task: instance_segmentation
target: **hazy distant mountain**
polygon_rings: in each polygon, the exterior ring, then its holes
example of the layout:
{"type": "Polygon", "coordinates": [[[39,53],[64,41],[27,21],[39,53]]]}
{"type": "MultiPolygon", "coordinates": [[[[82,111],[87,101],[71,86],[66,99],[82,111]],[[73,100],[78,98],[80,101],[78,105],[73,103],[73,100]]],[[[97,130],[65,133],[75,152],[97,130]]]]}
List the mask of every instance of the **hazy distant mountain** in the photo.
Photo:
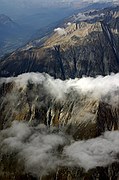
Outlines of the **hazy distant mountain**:
{"type": "Polygon", "coordinates": [[[19,27],[18,24],[17,24],[11,19],[7,16],[3,14],[0,14],[0,41],[3,37],[3,39],[9,37],[7,36],[11,36],[11,34],[15,35],[13,34],[16,33],[19,31],[19,27]]]}
{"type": "Polygon", "coordinates": [[[7,16],[3,14],[0,14],[0,26],[4,25],[8,25],[13,26],[14,24],[14,22],[7,16]]]}
{"type": "Polygon", "coordinates": [[[0,10],[1,12],[11,16],[11,15],[15,16],[14,15],[26,14],[25,15],[29,13],[34,14],[34,12],[38,12],[39,9],[44,8],[65,8],[63,7],[70,8],[80,8],[88,6],[89,4],[98,3],[108,3],[119,4],[119,1],[117,0],[51,0],[33,0],[9,0],[11,1],[5,0],[0,0],[0,10]]]}
{"type": "Polygon", "coordinates": [[[3,14],[0,14],[0,56],[12,51],[19,47],[25,43],[29,36],[29,31],[26,35],[26,31],[25,33],[26,30],[25,27],[21,26],[15,22],[9,17],[3,14]]]}

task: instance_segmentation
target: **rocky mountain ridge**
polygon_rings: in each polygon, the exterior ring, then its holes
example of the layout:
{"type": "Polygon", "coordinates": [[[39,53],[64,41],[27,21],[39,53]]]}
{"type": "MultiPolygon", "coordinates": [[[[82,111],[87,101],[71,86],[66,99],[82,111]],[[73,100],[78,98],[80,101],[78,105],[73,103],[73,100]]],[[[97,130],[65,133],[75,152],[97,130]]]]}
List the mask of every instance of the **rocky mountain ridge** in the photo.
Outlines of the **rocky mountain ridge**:
{"type": "Polygon", "coordinates": [[[44,72],[48,73],[56,78],[63,78],[61,79],[80,77],[83,75],[89,76],[104,75],[110,74],[112,72],[117,73],[119,70],[119,55],[118,51],[119,47],[118,41],[119,37],[119,15],[118,17],[119,8],[117,7],[115,8],[105,9],[98,12],[98,11],[86,14],[79,14],[76,16],[70,18],[71,22],[66,24],[65,27],[57,28],[53,34],[48,38],[43,40],[40,47],[36,48],[31,45],[26,49],[19,50],[6,57],[1,60],[0,64],[1,76],[7,76],[16,75],[27,72],[44,72]]]}

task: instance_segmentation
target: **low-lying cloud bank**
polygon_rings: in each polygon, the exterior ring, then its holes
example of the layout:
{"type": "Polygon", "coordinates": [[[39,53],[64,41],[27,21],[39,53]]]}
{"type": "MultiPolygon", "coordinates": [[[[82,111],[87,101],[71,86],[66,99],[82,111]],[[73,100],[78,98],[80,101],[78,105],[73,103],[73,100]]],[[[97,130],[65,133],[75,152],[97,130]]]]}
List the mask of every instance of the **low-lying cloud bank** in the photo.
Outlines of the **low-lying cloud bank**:
{"type": "Polygon", "coordinates": [[[101,136],[97,138],[84,141],[75,141],[70,137],[60,130],[55,129],[48,129],[43,126],[31,127],[26,123],[22,123],[14,121],[11,127],[7,129],[0,132],[0,141],[1,139],[0,147],[1,151],[0,156],[10,153],[14,153],[15,151],[18,160],[25,164],[25,171],[30,173],[38,177],[43,175],[47,175],[50,172],[55,171],[59,167],[72,167],[74,166],[81,167],[87,170],[97,167],[110,165],[111,163],[119,161],[118,157],[119,149],[119,131],[111,132],[106,132],[101,136]]]}
{"type": "Polygon", "coordinates": [[[2,78],[0,82],[0,84],[5,83],[14,82],[16,87],[20,88],[26,88],[29,82],[36,85],[42,85],[47,92],[51,95],[59,100],[59,99],[64,100],[65,96],[71,92],[71,91],[76,92],[80,95],[85,95],[89,97],[96,98],[102,101],[104,101],[108,103],[115,104],[115,105],[119,103],[119,73],[115,74],[108,75],[104,77],[102,76],[97,76],[96,78],[90,77],[84,77],[80,79],[76,78],[77,79],[71,79],[63,81],[60,79],[55,79],[47,74],[43,73],[44,74],[38,73],[26,73],[24,74],[17,76],[19,77],[2,78]]]}

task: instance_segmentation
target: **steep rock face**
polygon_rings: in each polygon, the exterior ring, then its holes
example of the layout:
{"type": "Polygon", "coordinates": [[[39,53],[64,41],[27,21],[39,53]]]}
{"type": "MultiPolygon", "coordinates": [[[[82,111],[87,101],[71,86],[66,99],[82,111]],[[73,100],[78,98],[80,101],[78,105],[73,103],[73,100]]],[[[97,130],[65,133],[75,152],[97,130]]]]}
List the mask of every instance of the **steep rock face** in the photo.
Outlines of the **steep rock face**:
{"type": "MultiPolygon", "coordinates": [[[[103,132],[107,131],[116,130],[119,128],[119,108],[118,103],[111,103],[111,104],[104,100],[105,98],[100,99],[100,98],[90,95],[90,93],[85,94],[81,93],[80,94],[75,90],[70,89],[64,94],[62,94],[62,90],[55,89],[56,87],[52,85],[53,81],[51,79],[51,85],[47,80],[47,76],[41,84],[35,84],[29,80],[27,84],[22,83],[22,81],[15,82],[13,81],[6,83],[1,83],[0,90],[1,94],[0,101],[1,104],[0,109],[1,121],[0,125],[0,129],[4,129],[9,126],[13,120],[23,121],[27,121],[36,125],[40,124],[44,124],[47,126],[65,127],[68,134],[72,134],[75,139],[87,139],[92,138],[98,136],[103,132]]],[[[107,95],[107,99],[110,99],[111,95],[107,95]]],[[[25,74],[23,77],[25,78],[25,74]]]]}
{"type": "MultiPolygon", "coordinates": [[[[27,78],[27,74],[19,76],[17,79],[11,78],[5,79],[1,79],[0,88],[0,115],[1,119],[0,124],[0,130],[4,129],[3,133],[5,133],[7,127],[11,126],[12,121],[14,120],[27,122],[32,125],[37,127],[37,125],[41,124],[46,126],[47,128],[52,127],[58,127],[58,129],[63,129],[66,134],[73,136],[74,140],[84,139],[84,140],[97,137],[107,130],[109,131],[118,130],[119,128],[119,108],[118,99],[116,102],[118,103],[110,103],[109,99],[112,97],[109,94],[101,99],[96,96],[91,96],[92,92],[84,93],[76,91],[76,89],[72,87],[66,91],[66,82],[64,82],[64,86],[60,85],[62,88],[58,90],[58,83],[61,83],[60,80],[58,82],[52,79],[47,80],[47,75],[35,75],[34,81],[27,78]],[[25,81],[25,77],[27,80],[27,84],[25,81]],[[63,90],[64,94],[61,94],[63,90]]],[[[118,180],[119,176],[119,163],[113,163],[105,167],[97,167],[90,170],[86,171],[82,168],[78,166],[68,166],[61,167],[55,168],[53,172],[48,173],[45,175],[39,175],[39,177],[25,171],[24,158],[21,161],[17,155],[17,147],[13,152],[11,146],[11,149],[7,149],[8,152],[0,153],[0,180],[8,180],[13,179],[18,180],[22,179],[35,180],[39,179],[42,180],[61,180],[59,179],[68,180],[74,180],[78,179],[85,180],[100,180],[105,179],[109,180],[112,179],[118,180]]],[[[6,142],[10,143],[10,137],[0,145],[2,151],[4,151],[4,146],[6,142]]],[[[59,152],[62,152],[62,147],[59,146],[59,152]]],[[[16,144],[13,140],[13,146],[16,144]]],[[[30,77],[34,76],[32,74],[30,77]]],[[[116,92],[118,95],[118,90],[116,92]]],[[[4,137],[7,136],[3,134],[4,137]]],[[[32,149],[29,151],[32,152],[32,149]]]]}
{"type": "Polygon", "coordinates": [[[1,76],[6,76],[17,75],[21,73],[28,72],[44,72],[48,73],[56,78],[60,78],[64,79],[69,78],[81,77],[82,75],[93,76],[100,75],[98,74],[105,75],[109,74],[112,72],[117,73],[119,70],[119,51],[118,53],[119,45],[119,16],[118,12],[119,12],[118,6],[116,9],[103,10],[92,13],[85,14],[85,18],[80,20],[80,15],[77,15],[77,20],[71,19],[72,23],[70,26],[66,26],[63,31],[66,33],[62,34],[58,32],[54,33],[44,42],[40,48],[33,48],[26,50],[17,51],[13,53],[9,56],[2,59],[0,64],[1,76]]]}
{"type": "Polygon", "coordinates": [[[54,173],[54,177],[47,176],[40,178],[43,180],[52,180],[50,179],[54,180],[56,178],[58,180],[62,179],[65,180],[92,180],[92,179],[96,180],[100,180],[107,179],[105,180],[114,179],[118,179],[119,175],[118,176],[119,168],[119,164],[114,164],[110,166],[109,166],[106,168],[97,168],[87,172],[84,172],[83,170],[76,167],[72,168],[66,168],[64,167],[63,169],[59,169],[55,175],[54,173]]]}

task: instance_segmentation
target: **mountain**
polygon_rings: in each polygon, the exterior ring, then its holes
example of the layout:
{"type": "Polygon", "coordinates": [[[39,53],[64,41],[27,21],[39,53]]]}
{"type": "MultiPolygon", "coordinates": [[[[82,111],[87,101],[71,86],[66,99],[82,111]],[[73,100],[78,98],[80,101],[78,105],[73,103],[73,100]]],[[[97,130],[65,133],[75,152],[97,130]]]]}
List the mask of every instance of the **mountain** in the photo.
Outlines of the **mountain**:
{"type": "MultiPolygon", "coordinates": [[[[64,8],[59,7],[55,8],[54,7],[50,8],[42,8],[40,7],[36,10],[31,9],[31,11],[30,12],[26,10],[25,12],[27,12],[25,14],[21,12],[20,15],[12,15],[13,20],[7,16],[3,14],[0,15],[1,19],[0,30],[0,39],[1,45],[0,52],[0,56],[4,56],[3,55],[14,51],[18,48],[23,46],[25,44],[31,39],[34,39],[34,36],[37,35],[37,38],[41,36],[38,36],[37,32],[40,32],[40,34],[42,33],[42,38],[45,34],[44,32],[47,27],[49,28],[49,31],[51,31],[50,28],[55,27],[56,24],[58,24],[58,22],[72,14],[75,10],[72,8],[68,8],[62,7],[64,8]],[[6,22],[7,20],[7,24],[3,24],[6,22]]],[[[14,12],[12,11],[11,11],[9,12],[14,12]]]]}
{"type": "Polygon", "coordinates": [[[1,43],[0,48],[0,56],[4,55],[5,53],[9,53],[13,51],[24,44],[28,39],[29,35],[29,31],[26,36],[25,30],[26,32],[26,29],[22,26],[21,26],[15,22],[10,18],[7,16],[3,14],[0,14],[0,45],[1,43]]]}
{"type": "MultiPolygon", "coordinates": [[[[28,42],[28,40],[32,39],[34,36],[34,34],[38,34],[36,32],[40,31],[41,32],[42,30],[42,38],[44,35],[43,33],[47,27],[54,27],[54,24],[56,24],[63,19],[69,17],[67,16],[71,16],[74,12],[87,10],[91,9],[95,9],[110,6],[113,4],[111,3],[98,3],[98,2],[93,4],[84,2],[86,3],[81,2],[79,6],[75,6],[75,2],[77,4],[76,2],[69,1],[52,1],[52,3],[48,1],[18,1],[15,0],[10,2],[1,0],[0,2],[1,6],[0,5],[0,10],[3,15],[1,13],[1,18],[9,20],[12,24],[11,28],[10,24],[6,26],[2,24],[1,25],[1,41],[0,56],[2,56],[7,53],[13,52],[14,51],[28,42]],[[12,19],[8,18],[11,17],[12,19]]],[[[37,36],[38,40],[39,36],[37,36]]]]}
{"type": "Polygon", "coordinates": [[[43,38],[42,42],[40,38],[37,42],[40,42],[40,46],[38,48],[37,43],[31,43],[27,44],[27,48],[23,48],[7,56],[1,60],[0,65],[1,76],[8,76],[17,75],[26,72],[44,72],[48,73],[56,78],[63,78],[61,79],[80,77],[83,75],[90,76],[102,75],[106,75],[112,73],[112,72],[117,73],[119,70],[119,55],[118,51],[119,47],[118,41],[119,37],[119,6],[112,8],[107,8],[102,10],[82,13],[83,14],[79,13],[73,16],[66,20],[65,24],[61,28],[56,28],[54,32],[50,35],[43,38]],[[33,45],[36,44],[36,47],[33,45]]]}
{"type": "Polygon", "coordinates": [[[1,14],[0,17],[0,25],[3,26],[8,25],[12,27],[15,26],[15,23],[7,16],[3,14],[1,14]]]}
{"type": "Polygon", "coordinates": [[[12,32],[14,34],[15,31],[18,31],[18,27],[19,28],[17,24],[16,23],[11,20],[13,19],[11,19],[7,16],[3,14],[0,14],[0,40],[2,40],[7,37],[11,36],[12,32]]]}
{"type": "Polygon", "coordinates": [[[118,99],[119,95],[119,73],[104,77],[98,76],[100,77],[94,78],[86,77],[78,79],[62,81],[61,79],[55,79],[47,74],[33,73],[21,74],[17,77],[2,78],[0,84],[0,115],[1,119],[0,124],[0,141],[1,139],[0,148],[0,179],[28,179],[55,180],[57,175],[57,179],[71,179],[87,179],[102,180],[103,178],[109,180],[110,178],[118,180],[119,165],[118,161],[119,145],[118,136],[119,138],[119,103],[118,99]]]}
{"type": "Polygon", "coordinates": [[[64,9],[62,8],[69,9],[82,9],[82,7],[85,8],[91,5],[94,8],[105,8],[103,7],[111,6],[115,4],[119,5],[119,4],[118,0],[79,0],[54,0],[50,1],[48,0],[37,0],[31,1],[33,0],[12,0],[10,1],[6,0],[0,0],[0,4],[1,4],[0,8],[0,12],[4,14],[6,14],[11,17],[14,18],[17,16],[18,17],[24,15],[33,14],[37,13],[42,9],[46,8],[47,10],[54,9],[64,9]]]}
{"type": "Polygon", "coordinates": [[[0,119],[0,180],[9,180],[13,179],[18,180],[74,180],[118,180],[119,178],[119,51],[119,6],[114,6],[98,10],[96,9],[76,13],[57,25],[38,32],[39,39],[31,40],[29,43],[10,54],[3,57],[0,62],[0,119]]]}

